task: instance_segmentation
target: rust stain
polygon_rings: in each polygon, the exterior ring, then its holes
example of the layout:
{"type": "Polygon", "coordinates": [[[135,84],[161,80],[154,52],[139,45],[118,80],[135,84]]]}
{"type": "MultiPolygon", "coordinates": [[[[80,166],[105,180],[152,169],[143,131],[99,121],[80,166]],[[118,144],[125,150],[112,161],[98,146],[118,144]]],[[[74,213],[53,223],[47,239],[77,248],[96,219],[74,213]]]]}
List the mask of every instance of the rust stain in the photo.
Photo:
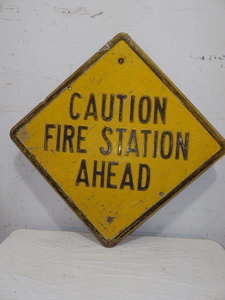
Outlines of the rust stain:
{"type": "Polygon", "coordinates": [[[20,139],[22,143],[27,142],[25,141],[29,140],[30,137],[28,132],[25,127],[24,129],[20,134],[20,139]]]}
{"type": "Polygon", "coordinates": [[[106,221],[110,224],[113,222],[116,217],[108,216],[106,219],[106,221]]]}

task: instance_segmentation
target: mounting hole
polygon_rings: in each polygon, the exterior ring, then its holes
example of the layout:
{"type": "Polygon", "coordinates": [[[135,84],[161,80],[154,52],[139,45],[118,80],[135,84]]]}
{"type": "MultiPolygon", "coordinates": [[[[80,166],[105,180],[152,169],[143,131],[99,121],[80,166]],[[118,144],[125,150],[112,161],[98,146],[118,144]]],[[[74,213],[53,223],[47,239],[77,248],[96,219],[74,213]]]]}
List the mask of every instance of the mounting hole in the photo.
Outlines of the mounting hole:
{"type": "Polygon", "coordinates": [[[119,65],[120,64],[124,63],[124,58],[119,58],[118,61],[119,65]]]}
{"type": "Polygon", "coordinates": [[[159,193],[160,196],[164,196],[164,193],[162,192],[159,193]]]}
{"type": "Polygon", "coordinates": [[[72,87],[70,86],[68,86],[68,90],[72,90],[72,87]]]}

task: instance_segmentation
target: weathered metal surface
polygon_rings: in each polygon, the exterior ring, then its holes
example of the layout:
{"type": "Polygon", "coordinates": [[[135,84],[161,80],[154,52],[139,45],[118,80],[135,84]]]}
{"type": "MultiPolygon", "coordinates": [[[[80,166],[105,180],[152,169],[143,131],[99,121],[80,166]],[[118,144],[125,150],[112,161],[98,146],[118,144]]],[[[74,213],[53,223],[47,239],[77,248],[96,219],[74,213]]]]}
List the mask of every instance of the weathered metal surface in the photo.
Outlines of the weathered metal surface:
{"type": "Polygon", "coordinates": [[[116,36],[101,49],[13,128],[11,132],[11,137],[20,149],[87,226],[104,246],[113,246],[139,226],[151,215],[223,155],[225,151],[224,140],[219,134],[141,49],[135,43],[127,34],[121,33],[116,36]]]}

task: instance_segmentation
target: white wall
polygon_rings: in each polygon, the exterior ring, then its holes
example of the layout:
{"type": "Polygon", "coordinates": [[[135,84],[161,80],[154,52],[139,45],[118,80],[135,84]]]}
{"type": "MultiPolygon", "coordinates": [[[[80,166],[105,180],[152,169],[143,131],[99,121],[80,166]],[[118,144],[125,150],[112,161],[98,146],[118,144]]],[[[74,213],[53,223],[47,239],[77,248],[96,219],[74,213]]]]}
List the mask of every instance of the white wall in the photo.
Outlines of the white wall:
{"type": "MultiPolygon", "coordinates": [[[[214,0],[190,1],[174,0],[170,1],[120,0],[111,0],[27,1],[0,1],[0,151],[0,168],[1,172],[0,191],[0,240],[4,239],[9,233],[19,228],[31,228],[61,230],[87,230],[84,226],[55,192],[20,152],[9,138],[9,131],[18,121],[109,40],[120,31],[127,32],[183,92],[221,134],[225,135],[225,1],[214,0]]],[[[225,244],[225,158],[223,158],[151,218],[135,232],[158,235],[209,238],[225,244]]]]}

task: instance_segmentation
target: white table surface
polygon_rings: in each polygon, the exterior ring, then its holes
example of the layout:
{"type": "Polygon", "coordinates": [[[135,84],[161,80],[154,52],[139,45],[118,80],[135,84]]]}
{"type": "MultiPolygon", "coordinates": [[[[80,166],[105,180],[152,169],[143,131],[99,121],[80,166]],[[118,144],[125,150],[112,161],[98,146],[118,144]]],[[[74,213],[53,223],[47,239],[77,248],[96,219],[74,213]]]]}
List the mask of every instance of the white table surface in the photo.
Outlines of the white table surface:
{"type": "Polygon", "coordinates": [[[18,230],[11,234],[0,246],[0,300],[20,299],[24,300],[61,299],[66,300],[73,299],[102,299],[106,300],[113,299],[157,299],[177,300],[184,299],[191,300],[200,299],[204,300],[211,299],[225,299],[225,250],[217,243],[209,240],[134,236],[126,238],[125,241],[113,248],[105,248],[99,244],[91,234],[83,233],[29,230],[18,230]]]}

